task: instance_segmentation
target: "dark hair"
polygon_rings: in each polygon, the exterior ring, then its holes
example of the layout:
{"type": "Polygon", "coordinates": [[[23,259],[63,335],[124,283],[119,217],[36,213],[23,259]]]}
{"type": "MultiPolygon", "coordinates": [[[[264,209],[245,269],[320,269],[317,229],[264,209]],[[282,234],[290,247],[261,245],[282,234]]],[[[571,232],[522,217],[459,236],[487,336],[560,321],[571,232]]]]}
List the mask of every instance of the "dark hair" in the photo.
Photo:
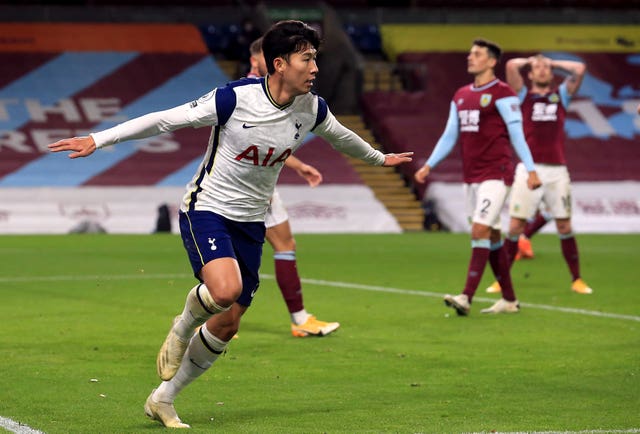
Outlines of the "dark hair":
{"type": "Polygon", "coordinates": [[[271,74],[275,72],[275,68],[273,63],[276,58],[281,57],[287,60],[290,54],[303,51],[310,45],[317,50],[320,44],[320,38],[317,31],[301,21],[293,20],[279,21],[271,27],[265,34],[262,41],[262,48],[264,55],[268,72],[271,74]]]}
{"type": "Polygon", "coordinates": [[[252,55],[259,55],[262,50],[262,43],[263,37],[260,37],[252,42],[249,48],[251,56],[252,55]]]}
{"type": "Polygon", "coordinates": [[[486,47],[490,56],[496,59],[497,63],[499,61],[502,53],[501,48],[495,43],[482,38],[478,38],[473,41],[473,45],[482,47],[486,47]]]}

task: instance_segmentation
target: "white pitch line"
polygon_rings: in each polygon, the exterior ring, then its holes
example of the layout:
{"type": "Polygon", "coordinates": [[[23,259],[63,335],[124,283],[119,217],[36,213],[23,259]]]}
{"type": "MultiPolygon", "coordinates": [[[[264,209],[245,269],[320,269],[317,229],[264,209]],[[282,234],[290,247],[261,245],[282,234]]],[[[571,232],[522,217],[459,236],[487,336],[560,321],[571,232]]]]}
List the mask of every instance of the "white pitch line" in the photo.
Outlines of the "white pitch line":
{"type": "MultiPolygon", "coordinates": [[[[33,277],[35,276],[13,277],[0,277],[0,283],[17,283],[59,281],[93,281],[100,280],[104,281],[115,280],[160,279],[172,279],[191,278],[191,274],[160,274],[146,273],[141,270],[139,274],[78,276],[68,275],[33,277]]],[[[306,278],[302,278],[302,283],[361,290],[376,292],[392,293],[434,298],[442,298],[444,294],[434,292],[403,289],[390,287],[360,284],[347,282],[333,281],[306,278]]],[[[640,322],[640,316],[628,315],[549,305],[520,302],[522,307],[589,316],[624,320],[640,322]]],[[[484,297],[473,297],[477,301],[491,303],[496,300],[484,297]]],[[[274,280],[275,276],[268,274],[261,274],[260,278],[274,280]]]]}
{"type": "Polygon", "coordinates": [[[0,416],[0,427],[8,431],[12,432],[16,434],[44,434],[43,432],[29,427],[29,426],[23,424],[4,417],[0,416]]]}
{"type": "MultiPolygon", "coordinates": [[[[526,434],[607,434],[640,433],[640,429],[614,430],[604,430],[598,429],[596,430],[591,430],[569,431],[528,431],[524,433],[526,434]]],[[[522,432],[493,432],[492,430],[491,434],[523,434],[522,432]]],[[[471,434],[487,434],[487,432],[481,432],[479,433],[468,433],[471,434]]]]}
{"type": "Polygon", "coordinates": [[[173,279],[194,277],[193,275],[187,274],[146,274],[143,270],[138,274],[114,275],[70,275],[48,276],[31,276],[9,277],[0,277],[0,283],[12,283],[35,282],[72,281],[94,281],[98,280],[102,281],[117,280],[156,279],[173,279]]]}
{"type": "MultiPolygon", "coordinates": [[[[303,283],[355,289],[378,292],[394,293],[406,295],[411,295],[435,298],[442,298],[444,294],[426,291],[409,290],[396,288],[371,285],[367,285],[344,282],[339,282],[302,278],[303,283]]],[[[628,315],[572,308],[531,303],[519,302],[522,307],[576,314],[599,317],[627,320],[640,322],[640,316],[628,315]]],[[[492,303],[496,301],[493,299],[482,297],[474,297],[474,300],[492,303]]],[[[263,277],[273,279],[272,275],[260,275],[263,277]]]]}
{"type": "MultiPolygon", "coordinates": [[[[140,272],[139,274],[119,275],[66,276],[20,277],[0,277],[0,283],[13,283],[59,281],[81,281],[147,279],[176,279],[193,277],[188,274],[147,274],[140,272]]],[[[402,289],[398,288],[314,279],[302,278],[302,282],[308,284],[355,289],[360,290],[435,298],[442,298],[443,294],[433,292],[402,289]]],[[[625,315],[612,313],[529,303],[521,303],[522,306],[531,308],[592,316],[635,321],[640,322],[640,316],[625,315]]],[[[16,434],[45,434],[41,431],[36,430],[13,420],[0,416],[0,427],[16,434]]],[[[598,430],[564,431],[560,434],[639,433],[640,429],[630,429],[628,430],[598,430]]],[[[493,298],[475,297],[476,301],[493,302],[493,298]]],[[[274,275],[260,274],[260,278],[274,280],[274,275]]],[[[551,434],[551,432],[535,432],[535,434],[551,434]]]]}

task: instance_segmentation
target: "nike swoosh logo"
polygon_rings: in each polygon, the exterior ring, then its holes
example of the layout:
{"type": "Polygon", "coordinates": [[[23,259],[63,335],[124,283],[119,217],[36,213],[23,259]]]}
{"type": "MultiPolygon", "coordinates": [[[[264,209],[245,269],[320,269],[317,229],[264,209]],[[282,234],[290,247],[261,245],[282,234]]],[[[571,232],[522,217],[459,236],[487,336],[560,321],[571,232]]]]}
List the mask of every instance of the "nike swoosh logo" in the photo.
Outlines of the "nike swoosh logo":
{"type": "Polygon", "coordinates": [[[254,125],[250,126],[250,125],[245,124],[247,123],[243,123],[242,127],[245,129],[247,129],[257,127],[254,125]]]}

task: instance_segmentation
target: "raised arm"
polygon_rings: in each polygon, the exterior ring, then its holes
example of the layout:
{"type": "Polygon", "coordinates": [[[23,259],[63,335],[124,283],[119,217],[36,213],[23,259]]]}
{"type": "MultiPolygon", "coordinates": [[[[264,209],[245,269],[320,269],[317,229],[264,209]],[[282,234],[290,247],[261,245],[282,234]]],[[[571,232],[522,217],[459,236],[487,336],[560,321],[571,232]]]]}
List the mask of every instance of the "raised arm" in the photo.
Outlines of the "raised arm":
{"type": "Polygon", "coordinates": [[[224,100],[232,90],[215,90],[195,101],[177,106],[166,110],[149,113],[127,121],[105,130],[93,133],[88,136],[65,139],[48,145],[51,152],[71,151],[70,158],[85,157],[92,154],[96,149],[130,140],[140,139],[183,128],[189,126],[196,128],[208,125],[218,124],[219,116],[230,115],[236,105],[226,104],[221,115],[217,110],[217,99],[213,97],[216,92],[223,92],[220,99],[224,100]]]}
{"type": "Polygon", "coordinates": [[[52,152],[73,151],[68,157],[72,158],[85,157],[90,155],[98,148],[126,141],[154,136],[164,132],[173,131],[192,124],[187,113],[187,105],[183,105],[168,110],[150,113],[130,120],[103,131],[93,133],[88,136],[64,139],[47,146],[52,152]]]}
{"type": "Polygon", "coordinates": [[[60,140],[47,146],[51,152],[72,151],[69,155],[69,158],[85,157],[91,155],[96,149],[96,144],[92,136],[84,136],[80,137],[76,137],[60,140]]]}
{"type": "Polygon", "coordinates": [[[521,74],[521,69],[530,64],[531,58],[514,58],[509,60],[506,64],[506,79],[509,86],[513,89],[516,94],[520,92],[524,85],[524,81],[521,74]]]}
{"type": "Polygon", "coordinates": [[[583,80],[586,70],[586,66],[583,62],[567,60],[552,60],[551,65],[553,69],[557,69],[568,72],[569,74],[565,81],[566,88],[569,95],[572,96],[577,92],[583,80]]]}

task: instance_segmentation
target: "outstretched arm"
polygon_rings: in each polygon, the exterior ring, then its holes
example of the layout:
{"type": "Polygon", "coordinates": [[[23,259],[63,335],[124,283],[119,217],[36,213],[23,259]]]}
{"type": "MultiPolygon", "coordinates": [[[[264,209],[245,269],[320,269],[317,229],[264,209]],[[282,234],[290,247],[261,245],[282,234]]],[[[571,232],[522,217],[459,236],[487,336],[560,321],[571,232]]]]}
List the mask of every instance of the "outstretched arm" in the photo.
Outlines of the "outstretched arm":
{"type": "Polygon", "coordinates": [[[374,148],[355,133],[344,126],[328,111],[326,118],[318,125],[314,132],[328,141],[334,148],[343,153],[352,157],[357,158],[371,165],[391,166],[395,166],[411,161],[412,152],[407,152],[396,154],[384,154],[374,148]]]}
{"type": "Polygon", "coordinates": [[[552,68],[562,70],[568,72],[569,76],[565,80],[565,84],[569,95],[572,96],[577,92],[583,80],[586,70],[586,66],[583,62],[566,60],[552,60],[551,63],[552,68]]]}
{"type": "Polygon", "coordinates": [[[47,146],[52,152],[69,151],[75,151],[68,156],[72,158],[83,157],[90,155],[98,148],[112,145],[125,141],[149,137],[188,126],[192,123],[188,117],[186,106],[180,106],[163,111],[150,113],[130,120],[103,131],[93,133],[89,136],[64,139],[47,146]]]}
{"type": "Polygon", "coordinates": [[[88,136],[64,139],[47,146],[52,152],[73,151],[68,157],[72,158],[85,157],[92,154],[98,148],[126,141],[154,136],[164,132],[172,131],[189,126],[196,127],[215,124],[218,120],[214,98],[209,98],[205,100],[199,98],[200,104],[188,103],[166,110],[150,113],[127,121],[105,130],[93,133],[88,136]]]}
{"type": "Polygon", "coordinates": [[[412,161],[412,157],[415,152],[405,152],[396,154],[394,153],[384,154],[384,161],[383,166],[388,167],[397,166],[404,163],[412,161]]]}
{"type": "Polygon", "coordinates": [[[305,179],[308,183],[310,187],[314,187],[318,185],[322,182],[323,178],[321,173],[314,167],[303,162],[295,156],[291,155],[285,160],[284,165],[297,172],[299,176],[305,179]]]}
{"type": "Polygon", "coordinates": [[[91,155],[96,149],[96,144],[92,136],[85,136],[81,137],[76,137],[60,140],[54,143],[48,145],[48,147],[52,152],[69,151],[74,151],[68,156],[71,158],[85,157],[91,155]]]}

